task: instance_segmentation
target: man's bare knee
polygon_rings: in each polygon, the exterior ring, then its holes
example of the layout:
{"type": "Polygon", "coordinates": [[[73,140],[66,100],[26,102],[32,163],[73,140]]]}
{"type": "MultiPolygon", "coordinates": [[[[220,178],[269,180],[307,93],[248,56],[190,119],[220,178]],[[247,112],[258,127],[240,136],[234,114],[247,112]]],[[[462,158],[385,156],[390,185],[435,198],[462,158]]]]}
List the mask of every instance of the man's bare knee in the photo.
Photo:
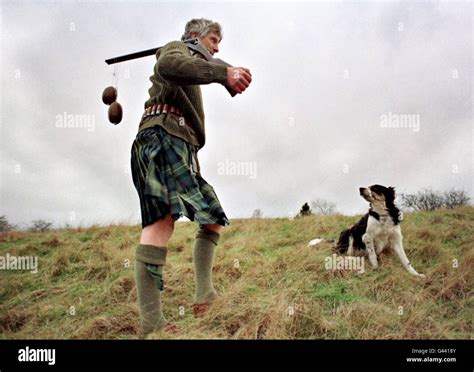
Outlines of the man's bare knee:
{"type": "Polygon", "coordinates": [[[166,215],[164,219],[160,220],[159,220],[155,223],[161,228],[174,228],[174,226],[175,222],[171,216],[172,215],[166,215]]]}
{"type": "Polygon", "coordinates": [[[172,235],[174,230],[174,221],[171,216],[172,215],[167,215],[164,219],[160,219],[152,224],[145,226],[142,231],[140,242],[142,244],[150,244],[162,246],[165,246],[172,235]]]}
{"type": "Polygon", "coordinates": [[[204,224],[206,225],[201,225],[207,230],[216,233],[220,234],[223,228],[224,227],[218,224],[204,224]]]}

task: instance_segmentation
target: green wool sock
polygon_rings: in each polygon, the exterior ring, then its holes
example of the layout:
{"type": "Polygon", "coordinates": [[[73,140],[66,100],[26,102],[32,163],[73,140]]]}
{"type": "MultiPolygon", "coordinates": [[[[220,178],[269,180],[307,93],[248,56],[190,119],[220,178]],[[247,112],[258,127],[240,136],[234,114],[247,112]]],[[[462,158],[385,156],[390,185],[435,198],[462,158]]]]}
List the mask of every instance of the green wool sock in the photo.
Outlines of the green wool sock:
{"type": "Polygon", "coordinates": [[[193,257],[195,269],[195,282],[196,286],[195,295],[195,303],[199,304],[211,302],[213,300],[218,296],[213,286],[212,277],[213,260],[215,251],[220,235],[220,234],[206,230],[201,226],[196,236],[196,240],[193,253],[193,257]]]}
{"type": "Polygon", "coordinates": [[[160,329],[166,324],[166,320],[162,312],[160,292],[163,288],[163,281],[162,279],[163,269],[166,259],[167,248],[150,245],[139,244],[136,250],[135,275],[138,303],[140,311],[141,327],[139,337],[144,339],[147,334],[160,329]]]}

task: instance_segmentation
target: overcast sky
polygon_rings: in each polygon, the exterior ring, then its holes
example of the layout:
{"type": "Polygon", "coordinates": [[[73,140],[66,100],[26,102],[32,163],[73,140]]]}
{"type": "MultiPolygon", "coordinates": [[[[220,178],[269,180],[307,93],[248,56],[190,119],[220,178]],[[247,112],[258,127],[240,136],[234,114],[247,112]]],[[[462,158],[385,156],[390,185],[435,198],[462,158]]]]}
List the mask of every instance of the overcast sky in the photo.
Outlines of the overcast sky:
{"type": "Polygon", "coordinates": [[[253,82],[245,93],[232,98],[222,86],[213,83],[202,87],[206,118],[207,143],[199,153],[203,176],[215,189],[229,218],[248,217],[259,207],[266,217],[287,216],[298,211],[303,202],[321,198],[335,202],[339,211],[345,214],[363,213],[368,205],[358,194],[358,187],[377,183],[396,186],[399,192],[411,193],[427,187],[437,190],[464,189],[473,197],[472,56],[472,3],[412,2],[341,2],[303,3],[231,2],[227,3],[102,1],[80,2],[2,1],[1,48],[1,214],[26,227],[34,218],[54,221],[57,226],[140,222],[139,200],[130,174],[130,150],[151,83],[149,79],[155,62],[154,56],[119,64],[118,99],[124,109],[124,119],[117,127],[107,122],[107,107],[101,101],[102,90],[112,83],[113,67],[106,65],[104,59],[159,46],[181,37],[186,21],[192,18],[209,18],[222,23],[224,35],[217,57],[252,70],[253,82]],[[245,174],[233,174],[233,167],[246,166],[245,174]],[[409,127],[395,128],[398,122],[410,118],[409,127]],[[63,127],[69,115],[74,115],[73,127],[63,127]]]}

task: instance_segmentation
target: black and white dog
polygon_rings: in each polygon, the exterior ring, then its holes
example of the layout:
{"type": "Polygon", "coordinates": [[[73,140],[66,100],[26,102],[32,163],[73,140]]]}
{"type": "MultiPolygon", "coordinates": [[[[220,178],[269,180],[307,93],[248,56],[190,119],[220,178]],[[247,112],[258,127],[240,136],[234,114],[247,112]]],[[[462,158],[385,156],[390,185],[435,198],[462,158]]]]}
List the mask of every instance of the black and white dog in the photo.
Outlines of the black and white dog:
{"type": "Polygon", "coordinates": [[[402,242],[403,238],[401,231],[400,224],[402,220],[402,214],[398,208],[394,205],[395,193],[394,187],[386,187],[379,185],[373,185],[367,188],[361,187],[359,190],[362,197],[370,203],[369,212],[362,217],[358,222],[349,229],[343,231],[340,235],[338,243],[334,248],[338,253],[346,253],[351,256],[362,254],[368,256],[372,267],[377,268],[378,266],[377,255],[387,248],[391,248],[399,257],[404,267],[412,274],[421,277],[426,276],[418,273],[413,267],[409,261],[404,250],[402,242]]]}

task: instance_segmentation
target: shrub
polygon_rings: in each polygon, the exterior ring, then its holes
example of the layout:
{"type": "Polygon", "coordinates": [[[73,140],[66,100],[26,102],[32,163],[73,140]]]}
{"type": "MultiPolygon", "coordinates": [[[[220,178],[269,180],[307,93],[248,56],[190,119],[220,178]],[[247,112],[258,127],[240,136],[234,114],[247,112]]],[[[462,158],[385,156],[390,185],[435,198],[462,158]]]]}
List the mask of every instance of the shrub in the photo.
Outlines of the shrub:
{"type": "Polygon", "coordinates": [[[29,229],[30,231],[35,232],[43,232],[50,231],[51,227],[54,224],[40,219],[40,220],[36,220],[32,221],[32,225],[29,229]]]}
{"type": "Polygon", "coordinates": [[[319,198],[311,202],[311,206],[313,211],[313,213],[321,215],[333,215],[337,213],[336,208],[336,203],[328,201],[324,199],[319,198]]]}
{"type": "Polygon", "coordinates": [[[443,193],[429,189],[423,189],[414,194],[401,194],[402,205],[407,208],[410,208],[416,211],[431,211],[442,208],[453,209],[464,205],[468,205],[470,199],[465,191],[452,189],[443,193]]]}

